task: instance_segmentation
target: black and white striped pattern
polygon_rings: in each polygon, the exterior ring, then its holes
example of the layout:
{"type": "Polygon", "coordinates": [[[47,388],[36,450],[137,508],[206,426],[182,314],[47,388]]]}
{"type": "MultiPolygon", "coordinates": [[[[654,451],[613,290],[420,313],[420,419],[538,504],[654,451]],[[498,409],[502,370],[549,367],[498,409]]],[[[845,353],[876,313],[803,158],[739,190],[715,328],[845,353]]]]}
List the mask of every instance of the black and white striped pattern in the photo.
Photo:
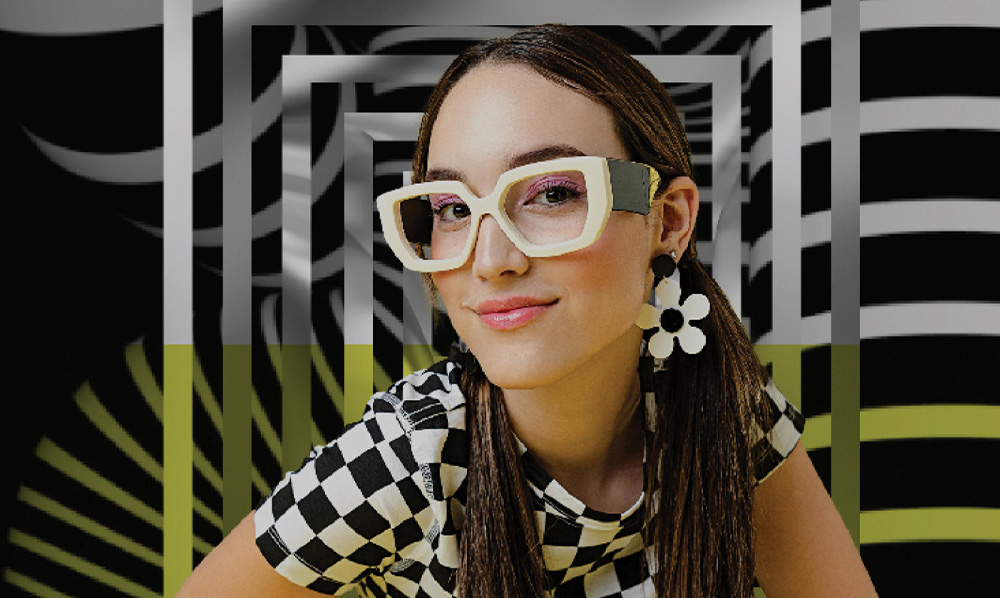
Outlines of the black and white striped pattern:
{"type": "Polygon", "coordinates": [[[995,465],[1000,457],[1000,406],[992,374],[1000,360],[1000,293],[991,281],[994,260],[1000,253],[1000,191],[995,164],[1000,144],[1000,84],[989,65],[1000,44],[1000,6],[994,3],[963,2],[939,3],[923,0],[912,2],[861,2],[861,152],[865,161],[861,189],[861,310],[862,422],[873,421],[871,434],[862,429],[862,554],[882,595],[985,595],[996,592],[996,579],[986,564],[1000,562],[1000,528],[989,518],[1000,509],[1000,482],[995,465]],[[928,571],[919,580],[895,573],[903,562],[911,570],[928,571]],[[908,523],[886,527],[891,518],[908,523]]]}
{"type": "MultiPolygon", "coordinates": [[[[7,389],[3,416],[13,430],[5,507],[4,595],[157,595],[160,591],[157,447],[147,447],[144,474],[115,438],[117,424],[133,439],[158,438],[161,422],[141,411],[161,369],[157,340],[162,310],[161,8],[154,3],[117,11],[111,3],[78,9],[42,0],[0,7],[0,40],[6,56],[0,137],[5,153],[6,222],[37,234],[5,236],[7,389]],[[150,367],[145,387],[123,360],[138,349],[150,367]],[[112,415],[98,423],[86,416],[104,410],[112,415]],[[154,60],[136,71],[135,55],[154,60]]],[[[997,401],[991,373],[998,352],[997,297],[988,283],[998,221],[993,159],[998,136],[996,79],[988,69],[1000,32],[996,4],[988,1],[868,0],[861,2],[861,246],[862,440],[861,553],[882,595],[983,595],[994,587],[987,564],[1000,560],[1000,535],[987,523],[1000,505],[1000,488],[983,465],[997,461],[997,401]],[[962,64],[983,69],[960,77],[962,64]]],[[[344,246],[343,173],[343,112],[418,112],[430,86],[384,81],[312,85],[311,103],[300,93],[283,100],[281,56],[315,54],[446,55],[512,27],[371,26],[383,17],[371,12],[367,27],[325,25],[363,20],[364,8],[332,18],[308,13],[302,0],[256,9],[211,0],[195,6],[194,194],[195,340],[207,383],[198,392],[194,442],[206,459],[196,464],[195,562],[220,535],[222,435],[217,419],[222,401],[222,344],[253,344],[254,497],[260,497],[281,476],[282,371],[279,343],[301,341],[302,323],[284,319],[305,312],[319,348],[314,351],[310,437],[316,442],[340,433],[344,401],[344,246]],[[240,195],[251,224],[234,253],[224,242],[229,184],[252,171],[240,195]],[[245,60],[252,119],[233,116],[230,92],[237,77],[224,56],[245,60]],[[296,233],[294,200],[312,193],[312,227],[286,255],[283,233],[296,233]],[[223,169],[225,139],[244,132],[249,160],[223,169]]],[[[775,80],[774,30],[733,4],[706,2],[699,27],[630,25],[594,27],[639,54],[740,54],[742,69],[743,314],[756,341],[769,344],[781,291],[795,291],[799,337],[780,340],[816,346],[801,352],[803,412],[818,421],[830,414],[832,310],[841,290],[833,284],[832,101],[839,84],[830,68],[831,40],[839,34],[826,1],[801,3],[801,86],[794,90],[775,80]],[[801,252],[791,271],[772,261],[768,233],[776,216],[771,145],[773,93],[801,94],[801,252]]],[[[384,246],[375,243],[374,384],[383,389],[400,374],[412,292],[384,246]]],[[[701,184],[710,179],[711,104],[705,85],[670,85],[686,115],[701,184]]],[[[409,165],[410,141],[374,142],[374,188],[397,185],[409,165]]],[[[636,20],[627,2],[615,14],[589,20],[664,23],[685,13],[683,5],[636,20]]],[[[462,22],[515,23],[530,20],[471,5],[462,22]]],[[[809,451],[825,482],[830,483],[829,447],[809,451]]],[[[713,227],[700,222],[699,237],[706,262],[711,256],[713,227]]],[[[397,7],[400,21],[450,16],[397,7]]]]}

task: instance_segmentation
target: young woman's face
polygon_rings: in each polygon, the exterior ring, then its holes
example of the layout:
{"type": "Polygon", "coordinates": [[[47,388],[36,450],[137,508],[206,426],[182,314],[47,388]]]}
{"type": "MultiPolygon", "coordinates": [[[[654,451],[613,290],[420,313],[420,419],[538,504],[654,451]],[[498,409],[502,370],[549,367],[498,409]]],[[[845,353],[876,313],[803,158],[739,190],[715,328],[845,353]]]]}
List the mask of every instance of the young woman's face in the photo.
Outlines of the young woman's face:
{"type": "MultiPolygon", "coordinates": [[[[583,249],[556,257],[528,258],[513,245],[490,215],[483,218],[473,254],[461,268],[432,275],[454,327],[479,360],[491,381],[504,389],[533,388],[554,383],[603,359],[625,364],[634,363],[642,331],[633,323],[652,286],[650,261],[658,252],[659,231],[641,215],[614,211],[598,241],[583,249]]],[[[480,197],[491,193],[502,172],[520,164],[571,155],[583,155],[628,159],[607,108],[520,65],[486,65],[475,68],[458,81],[444,101],[430,135],[427,179],[459,179],[480,197]]]]}

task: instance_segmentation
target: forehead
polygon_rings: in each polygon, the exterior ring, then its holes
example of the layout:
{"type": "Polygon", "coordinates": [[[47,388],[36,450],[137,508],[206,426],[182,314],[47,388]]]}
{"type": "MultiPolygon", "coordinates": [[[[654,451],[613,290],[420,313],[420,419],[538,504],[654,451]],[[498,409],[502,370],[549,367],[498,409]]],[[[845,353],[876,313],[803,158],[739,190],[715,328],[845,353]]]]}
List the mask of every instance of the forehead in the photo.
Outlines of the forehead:
{"type": "Polygon", "coordinates": [[[586,96],[549,80],[526,66],[506,64],[477,66],[456,83],[443,102],[432,129],[428,151],[428,170],[452,170],[463,174],[470,182],[488,184],[525,154],[549,147],[575,148],[580,154],[628,159],[626,152],[617,135],[610,110],[586,96]]]}

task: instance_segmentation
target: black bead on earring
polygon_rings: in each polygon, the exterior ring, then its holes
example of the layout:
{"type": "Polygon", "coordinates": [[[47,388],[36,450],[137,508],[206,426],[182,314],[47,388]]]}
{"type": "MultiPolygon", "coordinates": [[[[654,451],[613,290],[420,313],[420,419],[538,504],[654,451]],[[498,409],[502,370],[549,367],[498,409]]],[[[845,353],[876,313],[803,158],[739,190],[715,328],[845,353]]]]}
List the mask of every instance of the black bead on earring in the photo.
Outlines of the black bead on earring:
{"type": "MultiPolygon", "coordinates": [[[[670,277],[674,272],[676,268],[676,264],[673,258],[670,255],[662,254],[657,256],[652,260],[651,264],[654,275],[655,283],[657,283],[664,278],[670,277]]],[[[670,253],[674,254],[677,252],[672,252],[670,253]]]]}

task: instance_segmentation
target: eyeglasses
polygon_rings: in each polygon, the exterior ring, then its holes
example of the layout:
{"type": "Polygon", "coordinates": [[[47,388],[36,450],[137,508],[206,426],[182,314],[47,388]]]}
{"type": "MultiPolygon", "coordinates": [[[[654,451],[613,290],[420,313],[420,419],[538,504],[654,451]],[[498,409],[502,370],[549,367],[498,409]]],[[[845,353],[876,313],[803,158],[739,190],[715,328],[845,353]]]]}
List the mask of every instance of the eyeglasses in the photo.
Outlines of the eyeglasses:
{"type": "Polygon", "coordinates": [[[654,168],[644,164],[601,157],[581,156],[542,161],[511,169],[500,176],[492,194],[479,198],[463,183],[456,181],[435,181],[409,185],[380,195],[376,201],[386,241],[405,267],[422,272],[437,272],[461,267],[468,259],[473,249],[482,217],[490,214],[513,244],[528,257],[550,257],[582,249],[598,239],[613,209],[647,215],[661,177],[654,168]]]}

